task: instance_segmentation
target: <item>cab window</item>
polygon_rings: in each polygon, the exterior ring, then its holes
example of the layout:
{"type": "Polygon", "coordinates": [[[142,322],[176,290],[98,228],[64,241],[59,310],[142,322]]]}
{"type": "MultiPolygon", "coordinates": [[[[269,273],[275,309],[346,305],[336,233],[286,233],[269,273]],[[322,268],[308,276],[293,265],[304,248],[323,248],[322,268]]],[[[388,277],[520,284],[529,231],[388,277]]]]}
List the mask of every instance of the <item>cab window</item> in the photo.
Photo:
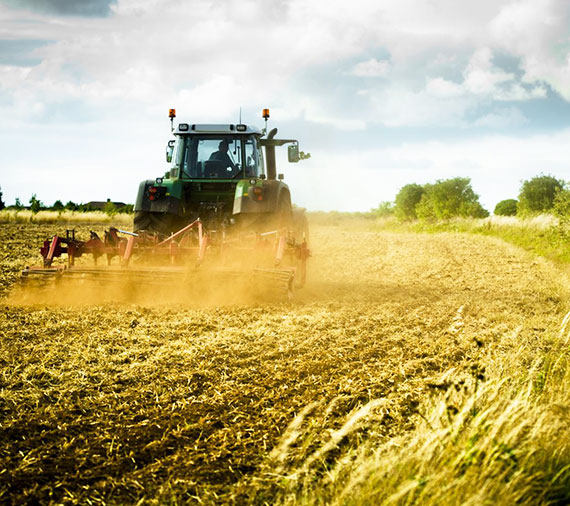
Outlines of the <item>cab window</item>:
{"type": "Polygon", "coordinates": [[[227,135],[188,135],[179,137],[176,142],[173,155],[171,174],[176,173],[183,179],[232,179],[242,177],[258,177],[262,172],[262,162],[257,144],[257,140],[254,136],[248,137],[244,136],[234,137],[227,135]]]}
{"type": "Polygon", "coordinates": [[[251,137],[245,141],[245,173],[244,177],[258,177],[260,172],[259,167],[260,165],[257,147],[255,138],[251,137]]]}

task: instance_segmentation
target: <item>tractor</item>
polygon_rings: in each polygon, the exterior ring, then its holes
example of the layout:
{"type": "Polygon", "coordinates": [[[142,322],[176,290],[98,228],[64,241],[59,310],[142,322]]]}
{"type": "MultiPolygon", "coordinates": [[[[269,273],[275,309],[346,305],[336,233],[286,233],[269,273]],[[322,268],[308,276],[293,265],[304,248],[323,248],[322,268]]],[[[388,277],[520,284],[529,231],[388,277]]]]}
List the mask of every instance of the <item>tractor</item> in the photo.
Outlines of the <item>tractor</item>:
{"type": "Polygon", "coordinates": [[[92,282],[106,285],[105,293],[115,293],[117,282],[123,291],[127,285],[136,290],[151,281],[169,293],[192,290],[202,293],[205,288],[224,286],[228,283],[257,290],[261,287],[268,287],[290,297],[294,288],[305,285],[307,260],[310,256],[308,223],[303,209],[292,207],[290,189],[283,181],[283,174],[277,174],[275,148],[288,144],[288,160],[295,164],[311,155],[300,151],[297,139],[276,139],[277,128],[267,132],[268,109],[263,110],[264,130],[243,124],[201,124],[179,123],[174,129],[175,109],[170,109],[171,132],[175,137],[167,143],[166,158],[171,167],[164,176],[140,182],[134,212],[133,232],[112,227],[101,237],[93,231],[88,241],[77,238],[74,230],[67,230],[65,236],[57,235],[45,241],[42,249],[43,265],[28,267],[22,273],[22,284],[68,283],[77,282],[83,288],[92,282]],[[95,263],[91,266],[75,261],[83,256],[91,256],[95,263]],[[106,266],[99,266],[97,262],[100,257],[107,258],[106,266]],[[68,258],[66,264],[55,262],[64,255],[68,258]]]}
{"type": "MultiPolygon", "coordinates": [[[[180,123],[172,129],[175,139],[169,141],[166,150],[166,159],[171,169],[162,177],[140,182],[134,210],[134,231],[152,231],[167,235],[175,232],[199,218],[210,232],[229,234],[244,232],[262,233],[277,228],[291,229],[297,240],[308,239],[308,228],[304,210],[292,207],[290,188],[283,182],[283,174],[277,174],[275,148],[288,144],[288,161],[294,164],[311,156],[300,151],[298,141],[293,139],[276,139],[277,128],[267,132],[268,109],[264,109],[265,128],[261,130],[253,126],[242,124],[200,124],[180,123]]],[[[170,109],[169,114],[172,126],[176,110],[170,109]]]]}

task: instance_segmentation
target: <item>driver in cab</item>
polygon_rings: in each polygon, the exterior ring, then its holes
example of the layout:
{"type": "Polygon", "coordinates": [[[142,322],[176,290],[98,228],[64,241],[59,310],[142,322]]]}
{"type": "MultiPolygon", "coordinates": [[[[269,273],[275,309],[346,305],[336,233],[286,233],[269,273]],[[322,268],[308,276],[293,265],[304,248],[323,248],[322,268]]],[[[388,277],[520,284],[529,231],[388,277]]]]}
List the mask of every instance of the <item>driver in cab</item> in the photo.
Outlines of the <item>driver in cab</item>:
{"type": "Polygon", "coordinates": [[[224,139],[219,143],[218,150],[212,153],[208,161],[217,161],[222,163],[224,169],[231,168],[232,171],[237,170],[237,168],[235,164],[232,160],[228,153],[228,142],[224,139]]]}

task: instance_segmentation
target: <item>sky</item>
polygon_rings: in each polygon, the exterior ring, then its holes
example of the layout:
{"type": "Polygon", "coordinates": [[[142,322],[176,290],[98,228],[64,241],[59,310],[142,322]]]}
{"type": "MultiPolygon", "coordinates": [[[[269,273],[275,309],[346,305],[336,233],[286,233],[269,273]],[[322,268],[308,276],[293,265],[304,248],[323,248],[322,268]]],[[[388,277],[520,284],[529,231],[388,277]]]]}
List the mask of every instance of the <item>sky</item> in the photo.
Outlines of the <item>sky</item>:
{"type": "Polygon", "coordinates": [[[570,181],[570,0],[553,0],[239,0],[0,0],[0,185],[5,203],[27,202],[34,193],[43,203],[101,200],[134,202],[139,181],[160,176],[168,169],[163,152],[170,137],[169,108],[177,109],[177,121],[192,123],[238,123],[240,108],[243,122],[262,127],[261,109],[271,109],[270,128],[278,127],[280,136],[298,139],[311,158],[298,164],[287,164],[285,149],[278,157],[279,168],[292,190],[293,201],[311,210],[366,211],[394,198],[402,185],[468,176],[484,207],[492,211],[497,201],[518,196],[522,181],[544,173],[570,181]]]}

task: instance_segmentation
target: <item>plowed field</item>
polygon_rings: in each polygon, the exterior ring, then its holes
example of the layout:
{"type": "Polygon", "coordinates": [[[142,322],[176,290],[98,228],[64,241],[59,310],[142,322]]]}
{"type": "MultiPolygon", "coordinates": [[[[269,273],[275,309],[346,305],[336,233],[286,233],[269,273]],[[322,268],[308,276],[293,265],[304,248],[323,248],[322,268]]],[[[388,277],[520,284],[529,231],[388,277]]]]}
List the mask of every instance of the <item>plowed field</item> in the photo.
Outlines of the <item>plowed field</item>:
{"type": "Polygon", "coordinates": [[[225,503],[270,503],[281,485],[281,476],[317,463],[325,468],[365,440],[386,441],[414,428],[422,416],[423,405],[448,382],[469,389],[504,367],[501,357],[518,347],[542,347],[541,332],[559,327],[564,297],[555,268],[496,239],[454,234],[424,235],[385,233],[364,224],[356,226],[313,226],[308,286],[290,303],[215,304],[199,307],[186,303],[58,305],[52,300],[29,306],[11,302],[9,289],[24,265],[37,262],[36,245],[62,227],[31,225],[0,225],[2,291],[0,327],[0,502],[18,504],[78,503],[145,504],[182,502],[225,503]]]}

